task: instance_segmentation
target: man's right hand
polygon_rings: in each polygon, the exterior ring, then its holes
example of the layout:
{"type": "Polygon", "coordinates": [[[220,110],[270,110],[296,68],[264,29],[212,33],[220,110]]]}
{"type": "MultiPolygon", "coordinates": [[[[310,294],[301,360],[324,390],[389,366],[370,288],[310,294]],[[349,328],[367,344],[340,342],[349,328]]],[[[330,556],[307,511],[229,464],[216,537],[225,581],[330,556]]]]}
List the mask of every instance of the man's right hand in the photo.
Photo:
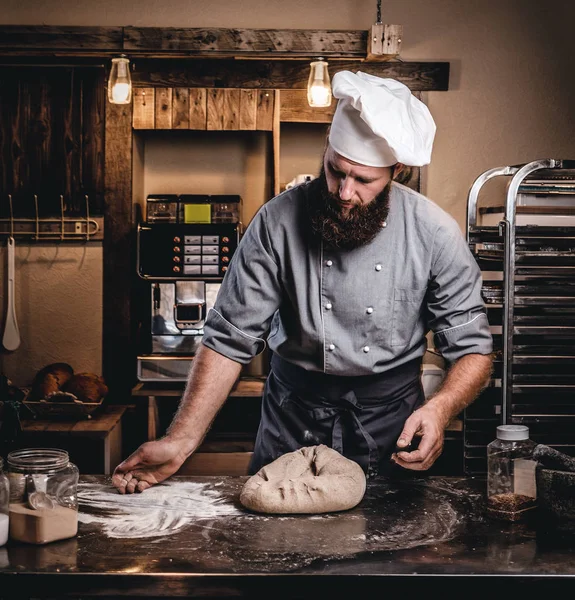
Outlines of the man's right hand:
{"type": "Polygon", "coordinates": [[[143,491],[150,487],[163,481],[175,473],[183,463],[187,457],[178,441],[166,437],[158,440],[144,443],[132,454],[115,468],[111,481],[121,494],[139,492],[143,491]]]}
{"type": "Polygon", "coordinates": [[[242,365],[201,344],[192,364],[187,385],[177,411],[165,437],[145,443],[115,468],[112,479],[113,485],[123,494],[128,493],[141,492],[173,475],[177,471],[192,452],[196,450],[228,396],[241,371],[242,365]]]}

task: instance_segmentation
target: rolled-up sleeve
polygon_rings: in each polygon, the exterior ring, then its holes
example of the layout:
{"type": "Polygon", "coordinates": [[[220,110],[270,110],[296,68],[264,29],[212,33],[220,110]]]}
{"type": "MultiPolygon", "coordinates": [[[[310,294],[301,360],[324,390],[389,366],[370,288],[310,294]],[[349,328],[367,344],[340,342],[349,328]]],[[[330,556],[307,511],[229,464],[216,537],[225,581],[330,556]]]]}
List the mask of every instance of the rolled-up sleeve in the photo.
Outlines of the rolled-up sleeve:
{"type": "Polygon", "coordinates": [[[458,230],[441,230],[436,239],[442,238],[442,242],[434,259],[427,297],[428,324],[434,335],[434,342],[437,349],[448,362],[453,362],[465,355],[473,353],[488,354],[493,350],[492,338],[481,293],[482,282],[480,270],[463,237],[458,230]]]}
{"type": "Polygon", "coordinates": [[[265,204],[254,217],[241,240],[225,275],[214,306],[207,315],[202,343],[217,352],[239,363],[246,364],[256,355],[264,350],[266,344],[265,340],[273,315],[279,306],[281,295],[281,286],[279,282],[277,260],[274,254],[266,222],[265,204]]]}

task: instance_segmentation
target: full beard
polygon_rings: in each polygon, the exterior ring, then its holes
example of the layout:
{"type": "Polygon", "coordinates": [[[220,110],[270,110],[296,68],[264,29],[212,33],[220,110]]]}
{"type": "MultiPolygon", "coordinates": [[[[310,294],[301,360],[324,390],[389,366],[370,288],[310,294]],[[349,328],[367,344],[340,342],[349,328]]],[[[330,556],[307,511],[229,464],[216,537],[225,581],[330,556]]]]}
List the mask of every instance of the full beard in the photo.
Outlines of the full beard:
{"type": "Polygon", "coordinates": [[[320,238],[329,249],[351,250],[366,244],[373,240],[380,230],[389,213],[391,181],[387,184],[383,191],[368,204],[351,206],[348,213],[344,213],[338,203],[338,195],[329,193],[325,172],[322,166],[319,177],[310,184],[311,188],[308,198],[308,209],[312,230],[315,236],[320,238]]]}

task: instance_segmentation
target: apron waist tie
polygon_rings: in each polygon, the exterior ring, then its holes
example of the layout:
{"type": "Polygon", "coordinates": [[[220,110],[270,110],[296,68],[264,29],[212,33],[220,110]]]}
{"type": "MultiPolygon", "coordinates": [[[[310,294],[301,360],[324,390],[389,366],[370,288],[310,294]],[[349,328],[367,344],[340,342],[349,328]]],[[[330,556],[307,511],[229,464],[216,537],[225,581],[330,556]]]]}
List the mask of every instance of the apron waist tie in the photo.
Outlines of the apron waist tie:
{"type": "Polygon", "coordinates": [[[333,419],[332,432],[332,448],[341,454],[344,455],[342,417],[345,413],[350,416],[354,424],[354,428],[360,435],[363,439],[367,448],[367,453],[363,455],[359,458],[358,462],[365,472],[368,478],[377,474],[379,461],[379,452],[376,442],[363,426],[357,414],[363,408],[358,402],[354,392],[350,391],[339,398],[342,405],[331,407],[316,408],[311,411],[315,419],[319,422],[328,419],[333,419]]]}

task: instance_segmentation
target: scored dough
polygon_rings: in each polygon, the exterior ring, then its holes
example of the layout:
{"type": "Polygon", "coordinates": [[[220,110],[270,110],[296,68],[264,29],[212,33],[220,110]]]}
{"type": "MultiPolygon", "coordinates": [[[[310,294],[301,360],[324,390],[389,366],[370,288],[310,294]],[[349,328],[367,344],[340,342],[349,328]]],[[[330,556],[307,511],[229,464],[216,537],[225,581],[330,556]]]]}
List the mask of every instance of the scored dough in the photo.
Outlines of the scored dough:
{"type": "Polygon", "coordinates": [[[241,504],[252,511],[267,513],[318,513],[333,512],[351,509],[361,501],[366,489],[366,478],[362,468],[355,462],[346,458],[336,451],[324,445],[303,448],[283,455],[271,463],[263,467],[254,475],[247,480],[240,495],[241,504]]]}

